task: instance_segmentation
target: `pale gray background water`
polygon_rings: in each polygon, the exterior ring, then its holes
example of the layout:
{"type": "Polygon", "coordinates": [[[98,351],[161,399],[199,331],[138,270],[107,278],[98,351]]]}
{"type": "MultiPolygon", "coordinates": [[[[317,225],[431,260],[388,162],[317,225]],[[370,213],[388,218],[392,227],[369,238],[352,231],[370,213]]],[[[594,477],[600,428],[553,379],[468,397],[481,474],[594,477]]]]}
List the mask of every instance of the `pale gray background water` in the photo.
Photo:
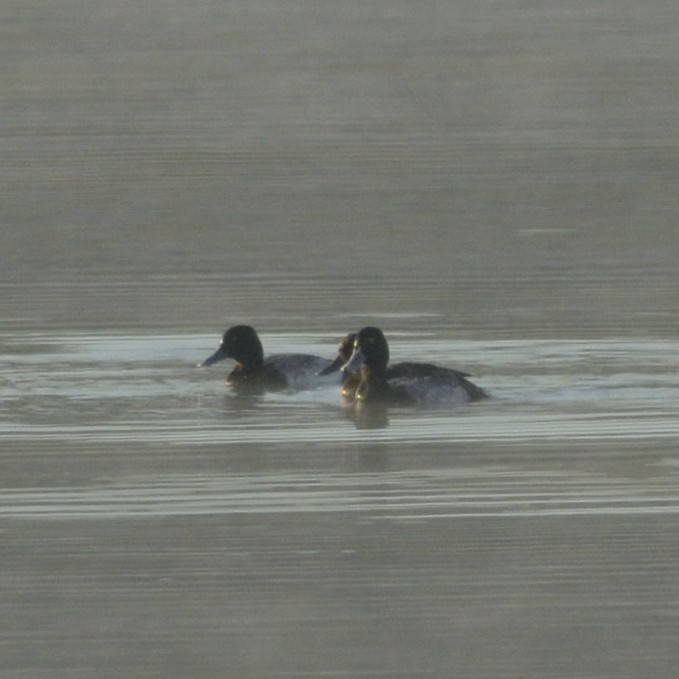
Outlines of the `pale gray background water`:
{"type": "Polygon", "coordinates": [[[675,1],[531,2],[354,2],[6,0],[0,8],[0,673],[1,677],[349,677],[674,678],[679,660],[679,487],[677,342],[679,9],[675,1]],[[418,357],[467,370],[496,398],[455,412],[391,410],[383,420],[362,422],[343,409],[335,390],[238,400],[220,383],[228,367],[196,371],[226,326],[240,321],[256,325],[269,352],[299,350],[333,356],[338,337],[369,322],[386,330],[394,358],[418,357]]]}

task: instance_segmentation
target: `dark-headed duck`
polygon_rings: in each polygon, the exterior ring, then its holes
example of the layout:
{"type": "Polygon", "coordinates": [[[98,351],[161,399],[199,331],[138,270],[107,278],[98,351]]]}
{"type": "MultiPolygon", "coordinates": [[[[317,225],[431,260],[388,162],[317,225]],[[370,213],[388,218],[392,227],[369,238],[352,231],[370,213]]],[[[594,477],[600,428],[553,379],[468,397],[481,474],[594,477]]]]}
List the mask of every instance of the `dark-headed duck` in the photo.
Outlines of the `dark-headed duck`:
{"type": "Polygon", "coordinates": [[[262,390],[311,389],[322,385],[337,384],[342,379],[338,376],[322,378],[318,374],[332,362],[327,359],[307,354],[275,354],[265,358],[261,342],[253,327],[246,325],[238,325],[230,328],[223,334],[219,349],[197,366],[206,367],[229,357],[236,361],[236,365],[224,382],[236,388],[262,390]]]}
{"type": "Polygon", "coordinates": [[[427,363],[399,363],[388,367],[389,355],[388,343],[382,331],[377,328],[368,326],[360,330],[354,337],[352,354],[341,368],[344,373],[352,376],[349,380],[356,381],[353,397],[357,402],[379,402],[397,405],[425,404],[465,403],[484,399],[488,397],[485,391],[467,379],[469,374],[427,363]]]}

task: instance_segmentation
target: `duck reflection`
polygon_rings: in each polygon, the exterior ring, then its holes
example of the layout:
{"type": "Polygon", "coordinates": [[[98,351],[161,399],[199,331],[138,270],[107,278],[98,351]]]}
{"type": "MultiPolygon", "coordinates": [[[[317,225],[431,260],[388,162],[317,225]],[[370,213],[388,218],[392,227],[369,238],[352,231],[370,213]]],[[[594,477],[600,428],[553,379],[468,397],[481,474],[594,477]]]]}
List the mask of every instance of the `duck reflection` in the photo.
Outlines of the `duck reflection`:
{"type": "Polygon", "coordinates": [[[389,427],[389,418],[387,405],[383,403],[370,403],[356,402],[349,405],[345,408],[345,417],[355,425],[356,429],[368,430],[373,429],[383,429],[389,427]]]}

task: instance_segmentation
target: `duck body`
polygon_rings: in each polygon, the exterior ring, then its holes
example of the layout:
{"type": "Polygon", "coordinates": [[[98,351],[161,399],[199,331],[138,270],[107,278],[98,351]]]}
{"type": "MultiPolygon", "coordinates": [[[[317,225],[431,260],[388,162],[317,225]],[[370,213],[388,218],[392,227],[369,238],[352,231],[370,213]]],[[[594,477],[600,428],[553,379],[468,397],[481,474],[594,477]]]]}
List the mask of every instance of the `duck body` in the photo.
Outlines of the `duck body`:
{"type": "Polygon", "coordinates": [[[340,370],[346,374],[342,389],[344,395],[351,400],[364,403],[377,402],[394,405],[456,405],[484,399],[488,397],[485,391],[470,381],[466,373],[428,363],[403,362],[388,366],[389,356],[388,343],[380,329],[368,326],[359,331],[354,337],[352,354],[340,370]]]}
{"type": "Polygon", "coordinates": [[[416,403],[427,404],[434,404],[438,402],[463,403],[481,400],[488,398],[487,393],[468,379],[470,375],[468,373],[427,363],[406,363],[395,364],[387,368],[387,380],[396,387],[400,387],[410,394],[416,403]]]}
{"type": "Polygon", "coordinates": [[[312,389],[323,385],[340,384],[341,376],[334,375],[322,377],[318,374],[332,362],[321,357],[308,354],[276,354],[265,357],[261,342],[253,327],[245,325],[238,325],[230,328],[225,332],[217,351],[200,363],[198,367],[206,367],[225,359],[230,358],[236,361],[236,365],[226,378],[225,383],[237,389],[265,390],[312,389]]]}

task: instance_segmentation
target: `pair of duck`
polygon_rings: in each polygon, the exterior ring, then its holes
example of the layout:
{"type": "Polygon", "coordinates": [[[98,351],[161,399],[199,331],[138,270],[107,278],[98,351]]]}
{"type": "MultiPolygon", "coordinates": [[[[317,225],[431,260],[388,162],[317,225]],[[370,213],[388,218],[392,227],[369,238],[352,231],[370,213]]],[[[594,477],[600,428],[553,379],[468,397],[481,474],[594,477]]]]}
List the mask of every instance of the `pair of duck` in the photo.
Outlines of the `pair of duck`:
{"type": "Polygon", "coordinates": [[[198,366],[205,367],[227,358],[235,359],[236,365],[226,380],[226,384],[245,389],[297,389],[312,388],[321,384],[341,384],[342,395],[346,400],[362,403],[375,402],[396,405],[473,402],[487,398],[486,392],[468,380],[469,374],[428,363],[405,362],[389,365],[389,346],[381,329],[369,326],[348,335],[340,341],[337,357],[333,360],[306,354],[276,354],[265,358],[261,342],[255,330],[246,324],[230,327],[225,333],[217,351],[198,366]]]}

